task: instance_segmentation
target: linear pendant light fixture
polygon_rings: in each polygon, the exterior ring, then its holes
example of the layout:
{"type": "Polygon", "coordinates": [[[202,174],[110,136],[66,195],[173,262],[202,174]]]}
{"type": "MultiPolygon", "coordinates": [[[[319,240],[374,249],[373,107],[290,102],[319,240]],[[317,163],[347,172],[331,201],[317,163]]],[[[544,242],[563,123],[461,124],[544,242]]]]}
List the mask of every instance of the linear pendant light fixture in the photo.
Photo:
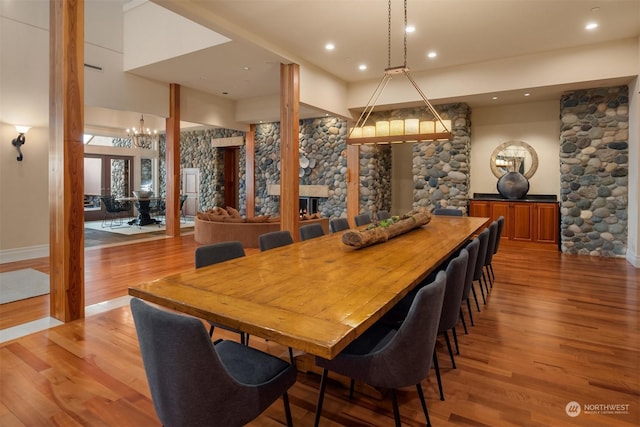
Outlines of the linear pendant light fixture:
{"type": "Polygon", "coordinates": [[[404,65],[391,68],[391,0],[388,0],[388,65],[380,82],[368,102],[365,108],[347,137],[347,144],[357,145],[366,144],[382,144],[451,139],[451,121],[442,119],[413,78],[407,65],[407,38],[406,34],[407,18],[407,0],[404,0],[404,65]],[[416,90],[422,99],[427,109],[433,116],[435,120],[424,120],[417,118],[382,120],[370,124],[369,119],[379,98],[394,75],[402,75],[406,77],[416,90]]]}

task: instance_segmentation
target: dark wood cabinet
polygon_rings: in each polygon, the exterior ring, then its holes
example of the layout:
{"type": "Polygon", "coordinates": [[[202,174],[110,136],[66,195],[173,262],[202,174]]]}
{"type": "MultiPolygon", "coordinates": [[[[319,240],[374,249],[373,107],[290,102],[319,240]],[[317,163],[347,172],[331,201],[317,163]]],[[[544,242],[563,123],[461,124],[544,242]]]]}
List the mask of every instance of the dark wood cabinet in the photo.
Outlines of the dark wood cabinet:
{"type": "Polygon", "coordinates": [[[504,227],[501,238],[514,241],[553,245],[557,247],[559,240],[560,219],[558,203],[554,201],[544,202],[532,200],[505,200],[471,199],[469,209],[469,215],[477,217],[488,217],[493,221],[502,215],[505,219],[504,227]]]}

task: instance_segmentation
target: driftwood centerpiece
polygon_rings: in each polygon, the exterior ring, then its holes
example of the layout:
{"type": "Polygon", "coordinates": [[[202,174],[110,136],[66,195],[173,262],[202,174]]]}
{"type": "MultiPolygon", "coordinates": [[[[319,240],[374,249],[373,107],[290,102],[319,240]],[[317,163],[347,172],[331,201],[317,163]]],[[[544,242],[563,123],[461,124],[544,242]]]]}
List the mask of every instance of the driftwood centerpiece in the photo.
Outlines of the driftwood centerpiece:
{"type": "Polygon", "coordinates": [[[358,248],[370,246],[378,243],[382,243],[392,238],[429,223],[431,219],[431,215],[426,208],[420,208],[406,214],[401,217],[397,216],[371,224],[365,229],[361,230],[353,230],[345,232],[342,237],[342,241],[346,245],[358,248]]]}

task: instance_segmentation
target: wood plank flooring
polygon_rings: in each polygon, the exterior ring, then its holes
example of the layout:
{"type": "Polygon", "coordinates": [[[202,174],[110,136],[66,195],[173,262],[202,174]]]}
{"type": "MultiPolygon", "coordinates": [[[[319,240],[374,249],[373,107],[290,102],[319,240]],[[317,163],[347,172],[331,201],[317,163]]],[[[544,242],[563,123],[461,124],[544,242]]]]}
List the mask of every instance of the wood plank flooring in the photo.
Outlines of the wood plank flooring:
{"type": "MultiPolygon", "coordinates": [[[[474,309],[475,324],[465,336],[459,326],[460,355],[456,357],[457,369],[452,369],[444,344],[437,343],[446,399],[440,402],[433,372],[423,385],[433,425],[504,426],[640,426],[639,271],[624,260],[565,255],[552,251],[524,250],[505,241],[493,262],[497,280],[480,314],[474,309]],[[582,414],[569,418],[564,407],[573,400],[581,405],[582,414]],[[614,403],[626,413],[602,414],[614,403]]],[[[0,345],[0,426],[158,426],[139,352],[135,330],[128,307],[123,307],[11,341],[0,345]]],[[[190,235],[175,239],[164,239],[109,248],[86,250],[86,305],[126,295],[129,285],[193,267],[194,236],[190,235]]],[[[349,401],[348,391],[336,381],[329,382],[320,426],[393,426],[391,402],[357,394],[349,401]]],[[[320,377],[314,374],[299,373],[297,382],[289,393],[295,426],[312,426],[320,377]]],[[[48,315],[48,297],[40,297],[0,306],[0,329],[48,315]]],[[[424,426],[424,419],[414,387],[398,392],[403,426],[424,426]]],[[[282,402],[278,401],[250,425],[255,426],[284,426],[282,402]]],[[[0,272],[29,267],[48,273],[47,259],[0,265],[0,272]]],[[[251,345],[287,358],[287,350],[274,343],[252,338],[251,345]]],[[[218,331],[221,338],[237,339],[237,335],[218,331]]]]}

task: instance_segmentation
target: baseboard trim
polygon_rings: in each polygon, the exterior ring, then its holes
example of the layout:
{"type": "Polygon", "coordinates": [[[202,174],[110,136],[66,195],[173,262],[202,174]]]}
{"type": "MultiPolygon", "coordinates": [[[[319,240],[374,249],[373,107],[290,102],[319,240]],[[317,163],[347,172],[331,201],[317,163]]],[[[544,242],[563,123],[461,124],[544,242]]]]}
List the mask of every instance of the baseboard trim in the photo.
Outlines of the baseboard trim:
{"type": "Polygon", "coordinates": [[[26,260],[45,257],[49,257],[49,244],[45,245],[41,245],[29,247],[10,249],[4,250],[0,250],[0,264],[6,263],[26,260]]]}

